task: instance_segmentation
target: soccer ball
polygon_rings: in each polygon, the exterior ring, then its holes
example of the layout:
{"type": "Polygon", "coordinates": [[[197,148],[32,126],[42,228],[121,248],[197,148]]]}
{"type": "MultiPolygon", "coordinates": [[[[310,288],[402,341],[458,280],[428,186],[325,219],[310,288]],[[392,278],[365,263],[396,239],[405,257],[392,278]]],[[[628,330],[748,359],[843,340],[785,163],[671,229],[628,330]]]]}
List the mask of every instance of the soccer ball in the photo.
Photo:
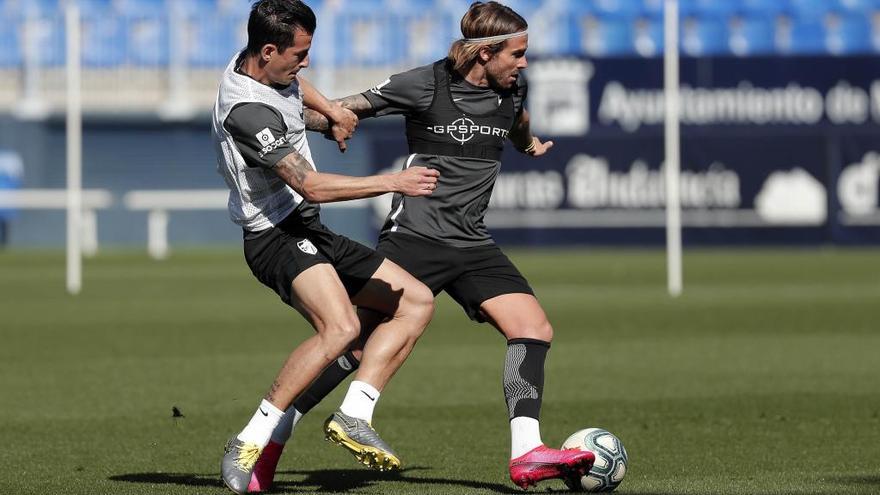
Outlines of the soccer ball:
{"type": "Polygon", "coordinates": [[[587,428],[572,434],[562,445],[563,449],[575,448],[593,452],[595,456],[595,462],[589,473],[578,479],[569,479],[565,481],[567,486],[574,491],[601,492],[609,492],[614,490],[622,481],[626,473],[628,458],[626,450],[620,440],[613,434],[603,429],[597,428],[587,428]]]}

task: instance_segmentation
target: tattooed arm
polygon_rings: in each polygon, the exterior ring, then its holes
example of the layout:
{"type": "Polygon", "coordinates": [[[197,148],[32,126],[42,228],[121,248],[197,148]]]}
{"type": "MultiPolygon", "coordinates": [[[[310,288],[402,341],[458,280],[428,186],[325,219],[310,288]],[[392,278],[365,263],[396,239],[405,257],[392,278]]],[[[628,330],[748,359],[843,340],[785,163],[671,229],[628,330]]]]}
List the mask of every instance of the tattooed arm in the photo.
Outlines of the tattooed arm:
{"type": "Polygon", "coordinates": [[[303,114],[306,130],[325,133],[330,130],[330,123],[327,117],[317,111],[310,108],[305,108],[303,114]]]}
{"type": "Polygon", "coordinates": [[[358,177],[317,172],[303,156],[293,151],[277,162],[273,169],[277,175],[308,201],[314,203],[323,203],[371,197],[390,192],[397,192],[410,196],[423,196],[431,194],[436,187],[438,171],[421,167],[410,167],[394,174],[358,177]]]}
{"type": "MultiPolygon", "coordinates": [[[[374,117],[376,112],[371,103],[361,94],[356,94],[332,101],[330,104],[338,106],[345,110],[352,112],[358,119],[374,117]]],[[[306,109],[305,114],[306,128],[313,131],[324,132],[330,128],[330,121],[325,114],[310,109],[306,109]]]]}
{"type": "Polygon", "coordinates": [[[330,101],[313,86],[308,80],[301,76],[297,76],[303,96],[304,111],[303,113],[306,129],[324,133],[327,138],[335,140],[338,144],[340,151],[344,152],[347,148],[345,140],[351,138],[358,123],[358,119],[354,113],[344,108],[338,103],[330,101]]]}

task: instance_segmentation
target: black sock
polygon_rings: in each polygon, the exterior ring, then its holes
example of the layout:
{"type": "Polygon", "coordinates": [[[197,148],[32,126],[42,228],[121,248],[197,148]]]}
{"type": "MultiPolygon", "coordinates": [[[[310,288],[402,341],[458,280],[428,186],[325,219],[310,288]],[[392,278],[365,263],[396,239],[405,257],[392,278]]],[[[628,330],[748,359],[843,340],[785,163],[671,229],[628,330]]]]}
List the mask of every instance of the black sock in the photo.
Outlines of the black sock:
{"type": "Polygon", "coordinates": [[[327,367],[311,385],[311,386],[296,399],[293,404],[297,411],[304,415],[316,405],[342,382],[352,373],[357,369],[360,363],[354,356],[350,350],[327,367]]]}
{"type": "Polygon", "coordinates": [[[549,342],[533,339],[509,339],[506,357],[503,381],[504,392],[509,411],[509,418],[524,416],[539,419],[542,399],[544,376],[544,366],[547,352],[550,346],[549,342]]]}

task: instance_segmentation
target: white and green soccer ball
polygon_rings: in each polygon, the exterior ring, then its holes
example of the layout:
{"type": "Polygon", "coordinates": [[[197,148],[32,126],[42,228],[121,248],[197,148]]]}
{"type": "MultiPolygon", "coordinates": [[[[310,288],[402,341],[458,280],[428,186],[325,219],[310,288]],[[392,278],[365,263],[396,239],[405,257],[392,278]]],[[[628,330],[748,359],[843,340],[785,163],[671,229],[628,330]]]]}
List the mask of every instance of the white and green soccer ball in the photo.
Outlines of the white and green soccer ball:
{"type": "Polygon", "coordinates": [[[570,479],[565,482],[572,491],[600,492],[609,492],[614,490],[621,482],[626,474],[628,458],[626,450],[620,440],[614,435],[606,430],[599,428],[587,428],[572,434],[562,445],[563,449],[575,448],[593,452],[595,456],[595,462],[589,473],[578,479],[570,479]]]}

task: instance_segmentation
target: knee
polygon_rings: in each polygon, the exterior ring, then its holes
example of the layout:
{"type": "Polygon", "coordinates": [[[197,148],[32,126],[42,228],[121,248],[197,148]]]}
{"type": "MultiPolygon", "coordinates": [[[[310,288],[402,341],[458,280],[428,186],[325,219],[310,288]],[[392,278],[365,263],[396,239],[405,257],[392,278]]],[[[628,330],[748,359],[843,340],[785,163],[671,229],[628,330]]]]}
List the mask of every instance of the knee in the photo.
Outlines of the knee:
{"type": "Polygon", "coordinates": [[[356,316],[342,318],[338,321],[325,325],[320,332],[328,359],[333,360],[350,348],[356,341],[360,333],[360,323],[356,316]]]}
{"type": "Polygon", "coordinates": [[[434,314],[434,297],[429,288],[419,283],[407,289],[405,298],[407,307],[404,309],[407,313],[413,315],[413,317],[418,323],[418,327],[422,330],[427,326],[434,314]]]}
{"type": "Polygon", "coordinates": [[[550,343],[553,338],[553,329],[551,324],[546,319],[541,322],[528,325],[523,325],[509,332],[505,332],[508,339],[523,338],[538,340],[550,343]]]}

